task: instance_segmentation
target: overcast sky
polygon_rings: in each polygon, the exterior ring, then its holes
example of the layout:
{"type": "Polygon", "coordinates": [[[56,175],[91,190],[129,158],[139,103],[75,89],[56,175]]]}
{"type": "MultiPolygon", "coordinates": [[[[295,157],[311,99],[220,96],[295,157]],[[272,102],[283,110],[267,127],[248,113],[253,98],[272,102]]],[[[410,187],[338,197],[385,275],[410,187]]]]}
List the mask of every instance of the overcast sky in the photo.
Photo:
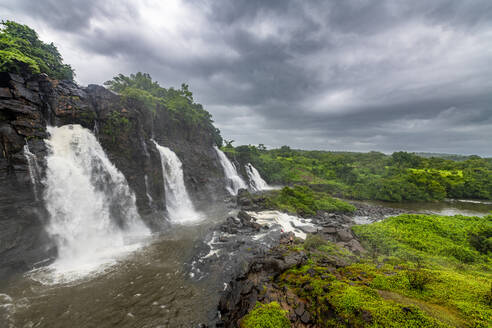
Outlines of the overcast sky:
{"type": "Polygon", "coordinates": [[[290,0],[168,0],[164,1],[56,0],[0,0],[0,18],[15,20],[33,27],[44,41],[55,42],[66,62],[74,66],[79,84],[102,83],[118,73],[148,72],[164,87],[188,83],[197,101],[213,114],[216,124],[226,139],[235,139],[235,145],[263,143],[271,147],[289,145],[294,148],[336,150],[392,152],[396,150],[492,155],[492,0],[486,0],[387,0],[300,1],[290,0]]]}

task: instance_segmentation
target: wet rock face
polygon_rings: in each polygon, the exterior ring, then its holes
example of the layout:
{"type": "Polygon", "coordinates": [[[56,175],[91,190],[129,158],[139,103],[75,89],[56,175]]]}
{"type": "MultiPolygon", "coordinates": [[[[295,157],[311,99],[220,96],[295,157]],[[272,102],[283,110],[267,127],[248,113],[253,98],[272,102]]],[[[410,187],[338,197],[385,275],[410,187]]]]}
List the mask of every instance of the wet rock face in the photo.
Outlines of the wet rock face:
{"type": "Polygon", "coordinates": [[[310,327],[311,319],[311,315],[306,309],[305,301],[296,296],[296,295],[286,288],[282,288],[275,283],[275,277],[279,275],[290,268],[302,266],[307,260],[307,255],[303,252],[290,252],[286,251],[287,247],[293,244],[289,234],[284,234],[279,241],[279,245],[268,253],[256,257],[250,262],[247,270],[241,275],[236,276],[230,283],[227,289],[220,300],[219,307],[222,321],[218,324],[224,327],[238,327],[241,319],[243,317],[254,308],[257,302],[268,303],[274,301],[278,302],[283,308],[289,311],[289,317],[293,327],[310,327]]]}
{"type": "Polygon", "coordinates": [[[43,222],[47,219],[43,205],[35,198],[27,160],[23,151],[24,145],[28,143],[31,152],[37,156],[41,166],[47,149],[41,139],[47,137],[46,125],[41,108],[41,95],[39,91],[39,83],[45,80],[46,76],[40,76],[35,80],[26,80],[22,77],[14,74],[0,73],[0,277],[15,271],[22,271],[28,269],[35,263],[47,257],[53,253],[53,248],[42,228],[43,222]]]}
{"type": "Polygon", "coordinates": [[[225,195],[223,172],[213,148],[214,140],[212,133],[205,128],[188,126],[184,121],[170,118],[168,111],[164,108],[159,109],[156,116],[137,102],[123,102],[121,97],[101,86],[93,85],[83,88],[72,82],[52,80],[44,74],[32,76],[22,76],[0,72],[0,276],[6,272],[27,270],[35,263],[53,255],[53,249],[43,229],[44,222],[48,219],[42,200],[35,198],[27,160],[23,149],[27,143],[30,151],[36,158],[40,171],[36,181],[38,194],[42,195],[47,148],[43,140],[48,138],[46,125],[59,126],[70,124],[79,124],[93,131],[113,164],[123,173],[136,196],[137,206],[142,218],[155,230],[164,229],[163,220],[165,213],[165,197],[160,156],[151,138],[176,152],[182,162],[186,186],[195,201],[210,202],[225,195]]]}
{"type": "Polygon", "coordinates": [[[186,186],[195,205],[199,205],[221,200],[228,194],[225,189],[225,179],[223,170],[213,146],[215,143],[212,132],[208,128],[204,127],[191,126],[184,121],[178,121],[172,117],[169,111],[163,110],[158,110],[153,125],[147,131],[153,131],[155,140],[161,145],[169,148],[177,154],[183,165],[183,171],[186,186]]]}

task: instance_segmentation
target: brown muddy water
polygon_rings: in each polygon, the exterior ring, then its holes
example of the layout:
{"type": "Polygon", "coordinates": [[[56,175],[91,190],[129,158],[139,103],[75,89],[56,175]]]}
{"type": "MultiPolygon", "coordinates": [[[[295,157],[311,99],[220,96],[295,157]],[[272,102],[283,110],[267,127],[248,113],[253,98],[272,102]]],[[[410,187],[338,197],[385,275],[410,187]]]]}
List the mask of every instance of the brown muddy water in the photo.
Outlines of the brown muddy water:
{"type": "MultiPolygon", "coordinates": [[[[174,226],[164,234],[154,237],[148,244],[95,275],[89,275],[83,279],[65,283],[53,284],[45,283],[50,273],[32,272],[17,276],[8,281],[0,282],[0,328],[35,327],[95,327],[99,328],[112,327],[196,327],[201,323],[209,323],[214,322],[222,284],[219,272],[210,272],[200,280],[191,278],[189,269],[197,241],[203,240],[213,224],[225,219],[227,212],[212,215],[200,224],[189,226],[174,226]]],[[[483,202],[453,201],[434,203],[396,203],[367,202],[411,211],[449,215],[488,215],[492,210],[492,203],[483,202]]]]}
{"type": "Polygon", "coordinates": [[[33,272],[15,277],[7,282],[0,283],[0,328],[9,327],[158,327],[194,327],[199,324],[213,321],[216,314],[215,310],[219,295],[217,288],[212,288],[216,283],[213,273],[200,280],[191,279],[186,264],[190,263],[196,241],[204,237],[212,223],[222,218],[215,217],[202,224],[191,226],[175,226],[167,233],[153,238],[149,245],[141,248],[117,263],[94,275],[90,275],[81,280],[58,284],[44,284],[40,282],[49,279],[49,275],[42,272],[33,272]]]}

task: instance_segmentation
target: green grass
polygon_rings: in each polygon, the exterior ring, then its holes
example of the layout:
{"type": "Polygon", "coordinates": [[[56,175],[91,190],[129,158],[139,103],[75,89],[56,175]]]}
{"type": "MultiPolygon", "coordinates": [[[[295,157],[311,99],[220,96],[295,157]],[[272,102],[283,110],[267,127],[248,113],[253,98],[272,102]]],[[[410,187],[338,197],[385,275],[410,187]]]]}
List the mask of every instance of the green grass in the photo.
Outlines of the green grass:
{"type": "Polygon", "coordinates": [[[327,194],[322,192],[316,192],[305,186],[294,186],[293,188],[289,187],[285,187],[280,191],[271,193],[269,197],[270,204],[277,209],[302,215],[315,215],[317,211],[336,212],[351,212],[355,211],[355,207],[348,203],[331,197],[327,194]]]}
{"type": "Polygon", "coordinates": [[[388,264],[378,268],[373,263],[352,265],[345,270],[356,272],[363,272],[367,274],[370,287],[377,290],[392,292],[414,301],[420,308],[429,310],[438,306],[442,307],[436,313],[448,312],[451,326],[484,327],[492,326],[491,293],[492,272],[491,261],[491,253],[487,243],[492,231],[492,215],[483,218],[458,216],[449,217],[432,215],[400,215],[375,224],[353,227],[354,232],[359,236],[365,246],[373,251],[379,261],[384,261],[388,264]],[[478,235],[485,237],[476,242],[472,237],[478,235]]]}
{"type": "MultiPolygon", "coordinates": [[[[474,246],[472,242],[472,236],[481,230],[492,235],[492,216],[476,217],[454,216],[450,217],[433,215],[417,215],[405,214],[395,217],[389,218],[383,221],[369,225],[354,226],[353,231],[362,239],[365,246],[382,255],[393,256],[420,261],[426,261],[430,263],[449,264],[457,264],[464,263],[488,266],[490,271],[490,251],[486,254],[480,252],[480,247],[474,246]]],[[[488,239],[483,239],[482,243],[489,243],[488,239]]]]}
{"type": "Polygon", "coordinates": [[[339,270],[333,274],[329,268],[320,266],[314,260],[302,267],[289,270],[280,277],[281,282],[293,289],[299,296],[308,300],[310,305],[309,309],[316,323],[321,327],[345,327],[346,325],[360,327],[446,327],[447,325],[424,311],[414,304],[406,304],[382,297],[375,288],[359,283],[355,284],[348,273],[350,269],[345,271],[339,270]]]}
{"type": "Polygon", "coordinates": [[[270,302],[272,303],[264,304],[258,303],[253,310],[249,312],[246,316],[241,319],[240,328],[290,328],[290,322],[287,316],[287,311],[283,310],[277,302],[270,302]]]}
{"type": "Polygon", "coordinates": [[[303,249],[310,257],[305,265],[288,270],[281,275],[278,283],[291,289],[299,296],[307,300],[312,317],[320,327],[454,327],[492,327],[492,285],[491,252],[488,244],[492,229],[492,216],[482,218],[458,216],[448,217],[429,215],[400,215],[378,223],[352,227],[370,254],[366,257],[358,258],[335,245],[316,236],[310,236],[296,251],[303,249]],[[332,259],[341,259],[348,264],[336,269],[332,259]]]}

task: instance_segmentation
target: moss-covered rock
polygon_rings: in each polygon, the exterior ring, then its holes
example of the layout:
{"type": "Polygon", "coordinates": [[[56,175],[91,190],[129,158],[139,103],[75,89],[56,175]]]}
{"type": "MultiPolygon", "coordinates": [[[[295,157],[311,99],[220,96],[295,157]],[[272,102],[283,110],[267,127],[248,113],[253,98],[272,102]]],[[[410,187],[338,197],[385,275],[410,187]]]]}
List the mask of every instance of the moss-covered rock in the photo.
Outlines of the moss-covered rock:
{"type": "Polygon", "coordinates": [[[270,302],[272,303],[264,304],[258,303],[253,310],[249,312],[246,316],[241,319],[239,327],[243,328],[290,328],[290,322],[287,316],[287,311],[283,310],[277,302],[270,302]]]}

